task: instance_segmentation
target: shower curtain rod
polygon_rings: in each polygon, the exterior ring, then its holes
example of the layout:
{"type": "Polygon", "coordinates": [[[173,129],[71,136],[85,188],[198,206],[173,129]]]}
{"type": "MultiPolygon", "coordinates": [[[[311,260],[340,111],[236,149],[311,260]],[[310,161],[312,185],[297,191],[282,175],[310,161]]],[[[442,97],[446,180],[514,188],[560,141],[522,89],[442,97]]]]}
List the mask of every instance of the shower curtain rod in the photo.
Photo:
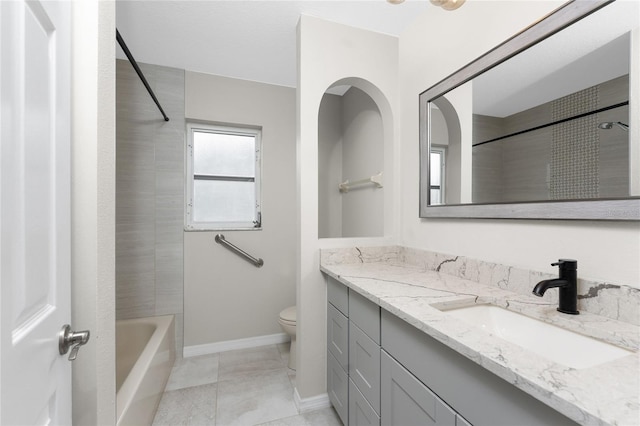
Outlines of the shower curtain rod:
{"type": "Polygon", "coordinates": [[[495,138],[490,140],[479,142],[472,145],[474,147],[498,141],[515,136],[552,126],[574,120],[595,114],[624,106],[629,105],[629,101],[625,101],[620,103],[604,107],[598,109],[562,119],[541,125],[537,126],[531,128],[495,138]]]}
{"type": "Polygon", "coordinates": [[[140,69],[136,61],[133,57],[126,44],[120,34],[116,28],[116,39],[119,44],[130,62],[138,75],[142,81],[148,92],[164,117],[164,121],[169,121],[168,117],[165,113],[154,93],[147,81],[144,75],[140,69]]]}

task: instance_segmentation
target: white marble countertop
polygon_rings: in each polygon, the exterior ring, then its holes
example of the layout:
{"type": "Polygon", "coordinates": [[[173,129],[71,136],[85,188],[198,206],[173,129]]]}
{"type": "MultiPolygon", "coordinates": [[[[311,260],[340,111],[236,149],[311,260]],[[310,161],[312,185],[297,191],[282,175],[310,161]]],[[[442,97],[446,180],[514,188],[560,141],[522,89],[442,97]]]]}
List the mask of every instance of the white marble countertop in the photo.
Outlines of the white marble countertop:
{"type": "Polygon", "coordinates": [[[556,310],[557,305],[532,296],[527,296],[422,268],[395,262],[382,261],[369,263],[321,264],[322,271],[390,312],[532,396],[577,422],[586,425],[640,425],[640,327],[584,312],[577,316],[560,314],[556,310]],[[630,355],[589,368],[574,369],[556,363],[450,316],[436,308],[462,306],[481,303],[497,305],[631,350],[630,355]]]}

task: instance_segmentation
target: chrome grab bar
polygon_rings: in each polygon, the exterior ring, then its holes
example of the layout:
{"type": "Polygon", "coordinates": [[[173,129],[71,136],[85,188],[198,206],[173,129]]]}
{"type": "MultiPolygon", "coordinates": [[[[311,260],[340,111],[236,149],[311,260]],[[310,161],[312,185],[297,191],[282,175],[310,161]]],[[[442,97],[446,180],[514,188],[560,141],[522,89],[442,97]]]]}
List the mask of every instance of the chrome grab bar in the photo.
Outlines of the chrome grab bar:
{"type": "Polygon", "coordinates": [[[220,244],[242,257],[246,260],[251,263],[258,268],[263,266],[264,262],[262,258],[256,258],[250,255],[246,252],[226,240],[223,234],[217,234],[215,237],[215,241],[220,244]]]}

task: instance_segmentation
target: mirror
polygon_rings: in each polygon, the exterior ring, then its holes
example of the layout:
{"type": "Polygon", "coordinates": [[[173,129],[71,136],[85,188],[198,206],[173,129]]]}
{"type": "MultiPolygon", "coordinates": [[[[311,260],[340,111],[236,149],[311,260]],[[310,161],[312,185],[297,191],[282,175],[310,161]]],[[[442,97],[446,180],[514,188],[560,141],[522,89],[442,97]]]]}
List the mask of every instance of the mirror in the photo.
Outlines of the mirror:
{"type": "Polygon", "coordinates": [[[629,220],[640,220],[640,138],[637,128],[638,120],[631,119],[630,110],[637,116],[640,101],[629,93],[638,90],[640,31],[640,8],[637,2],[592,1],[569,3],[424,92],[420,96],[420,217],[439,217],[629,220]]]}

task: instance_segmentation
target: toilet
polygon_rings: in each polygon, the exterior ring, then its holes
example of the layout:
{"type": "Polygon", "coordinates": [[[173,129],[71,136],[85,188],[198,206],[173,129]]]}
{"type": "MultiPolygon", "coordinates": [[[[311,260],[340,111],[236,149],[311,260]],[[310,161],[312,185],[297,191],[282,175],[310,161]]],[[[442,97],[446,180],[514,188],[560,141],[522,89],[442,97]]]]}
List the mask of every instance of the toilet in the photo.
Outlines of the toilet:
{"type": "Polygon", "coordinates": [[[285,333],[289,335],[291,339],[290,351],[288,365],[290,369],[296,370],[296,306],[293,306],[286,308],[280,312],[278,321],[285,333]]]}

